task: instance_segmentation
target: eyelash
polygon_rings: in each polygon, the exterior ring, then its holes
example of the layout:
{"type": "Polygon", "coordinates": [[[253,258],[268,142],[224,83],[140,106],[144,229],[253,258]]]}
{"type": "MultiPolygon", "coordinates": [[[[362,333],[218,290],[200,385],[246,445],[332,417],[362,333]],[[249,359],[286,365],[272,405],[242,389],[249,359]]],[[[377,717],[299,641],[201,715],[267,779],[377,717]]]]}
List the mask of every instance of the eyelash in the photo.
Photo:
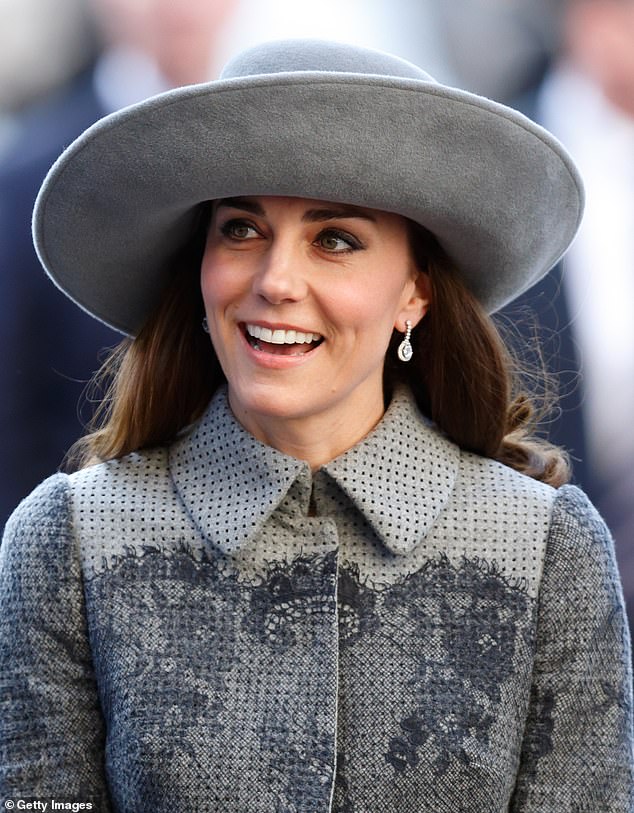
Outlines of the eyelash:
{"type": "Polygon", "coordinates": [[[325,251],[334,254],[345,254],[360,250],[363,247],[360,241],[352,235],[344,231],[333,228],[327,228],[320,232],[315,239],[314,243],[317,243],[325,237],[330,236],[342,241],[348,245],[348,248],[337,250],[328,249],[322,246],[325,251]]]}
{"type": "MultiPolygon", "coordinates": [[[[331,254],[348,254],[362,249],[363,245],[358,239],[349,233],[339,229],[330,227],[321,230],[312,243],[319,246],[320,242],[326,237],[333,237],[347,244],[347,248],[338,249],[329,249],[322,245],[320,247],[325,251],[331,254]]],[[[260,235],[259,231],[250,221],[243,219],[233,218],[222,224],[219,228],[222,235],[230,240],[238,242],[243,242],[251,238],[243,236],[242,237],[235,235],[235,230],[240,227],[250,230],[260,235]]]]}
{"type": "Polygon", "coordinates": [[[230,239],[238,241],[243,241],[249,238],[239,237],[233,231],[238,227],[244,227],[253,231],[259,234],[258,230],[248,221],[240,219],[230,219],[221,225],[219,229],[222,235],[230,239]]]}

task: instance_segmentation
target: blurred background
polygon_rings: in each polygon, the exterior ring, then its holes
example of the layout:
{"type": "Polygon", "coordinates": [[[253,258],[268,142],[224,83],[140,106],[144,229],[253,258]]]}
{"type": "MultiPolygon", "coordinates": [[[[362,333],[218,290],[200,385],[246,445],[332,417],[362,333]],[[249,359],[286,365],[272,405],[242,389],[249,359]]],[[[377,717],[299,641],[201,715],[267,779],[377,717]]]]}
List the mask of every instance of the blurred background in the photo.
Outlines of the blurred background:
{"type": "Polygon", "coordinates": [[[634,289],[634,0],[324,0],[306,5],[293,0],[0,0],[0,442],[4,460],[0,475],[0,525],[15,506],[40,480],[57,469],[91,413],[91,404],[79,398],[107,349],[122,338],[74,308],[45,278],[31,245],[30,218],[35,197],[46,171],[65,146],[99,117],[168,88],[215,78],[226,60],[239,49],[263,40],[296,36],[325,37],[371,46],[396,53],[420,65],[437,78],[511,105],[556,133],[577,160],[587,185],[587,212],[579,236],[563,264],[498,318],[522,356],[538,360],[537,339],[559,389],[560,407],[543,423],[542,432],[571,451],[575,482],[583,487],[604,515],[615,537],[630,616],[634,615],[634,289]]]}

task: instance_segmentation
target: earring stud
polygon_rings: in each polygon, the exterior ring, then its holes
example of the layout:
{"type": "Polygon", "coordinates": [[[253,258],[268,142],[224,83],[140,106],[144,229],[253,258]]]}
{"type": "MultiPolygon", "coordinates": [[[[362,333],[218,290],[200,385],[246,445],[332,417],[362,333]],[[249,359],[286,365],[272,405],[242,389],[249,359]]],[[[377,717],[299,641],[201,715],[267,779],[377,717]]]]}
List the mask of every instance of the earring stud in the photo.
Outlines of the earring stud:
{"type": "Polygon", "coordinates": [[[208,321],[206,315],[202,320],[202,329],[207,333],[209,333],[209,326],[208,321]]]}
{"type": "Polygon", "coordinates": [[[406,320],[406,331],[405,336],[399,346],[397,352],[399,359],[404,362],[409,362],[413,355],[413,349],[410,341],[412,329],[412,325],[410,320],[406,320]]]}

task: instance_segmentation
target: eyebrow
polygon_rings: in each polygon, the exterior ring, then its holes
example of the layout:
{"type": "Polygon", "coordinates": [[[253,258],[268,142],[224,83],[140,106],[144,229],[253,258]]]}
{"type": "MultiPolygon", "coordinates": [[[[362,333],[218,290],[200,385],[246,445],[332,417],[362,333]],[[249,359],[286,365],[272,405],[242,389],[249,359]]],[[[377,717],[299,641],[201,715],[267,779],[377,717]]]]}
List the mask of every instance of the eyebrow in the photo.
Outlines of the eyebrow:
{"type": "MultiPolygon", "coordinates": [[[[353,218],[361,218],[369,221],[376,222],[376,218],[367,210],[350,204],[334,204],[327,207],[319,207],[306,210],[302,216],[302,222],[324,222],[332,219],[353,218]]],[[[265,216],[265,211],[258,201],[245,197],[231,197],[220,199],[217,204],[217,208],[224,207],[237,208],[259,216],[265,216]]]]}
{"type": "Polygon", "coordinates": [[[248,198],[238,197],[230,197],[217,200],[217,208],[226,207],[240,209],[263,217],[265,213],[263,207],[258,203],[248,198]]]}
{"type": "Polygon", "coordinates": [[[371,221],[376,223],[376,218],[367,211],[356,206],[344,204],[338,204],[334,208],[318,208],[307,210],[302,217],[302,220],[306,222],[320,222],[333,219],[350,218],[359,218],[371,221]]]}

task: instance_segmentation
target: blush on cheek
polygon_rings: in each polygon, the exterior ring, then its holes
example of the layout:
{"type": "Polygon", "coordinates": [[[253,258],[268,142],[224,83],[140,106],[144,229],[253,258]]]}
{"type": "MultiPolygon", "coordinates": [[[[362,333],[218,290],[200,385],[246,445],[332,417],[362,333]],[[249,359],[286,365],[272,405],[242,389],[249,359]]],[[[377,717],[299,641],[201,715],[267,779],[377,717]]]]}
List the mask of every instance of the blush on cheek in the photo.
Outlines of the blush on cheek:
{"type": "Polygon", "coordinates": [[[243,293],[239,283],[239,278],[229,270],[220,265],[203,260],[200,278],[201,293],[207,311],[215,310],[223,313],[229,305],[234,304],[240,299],[243,293]]]}

